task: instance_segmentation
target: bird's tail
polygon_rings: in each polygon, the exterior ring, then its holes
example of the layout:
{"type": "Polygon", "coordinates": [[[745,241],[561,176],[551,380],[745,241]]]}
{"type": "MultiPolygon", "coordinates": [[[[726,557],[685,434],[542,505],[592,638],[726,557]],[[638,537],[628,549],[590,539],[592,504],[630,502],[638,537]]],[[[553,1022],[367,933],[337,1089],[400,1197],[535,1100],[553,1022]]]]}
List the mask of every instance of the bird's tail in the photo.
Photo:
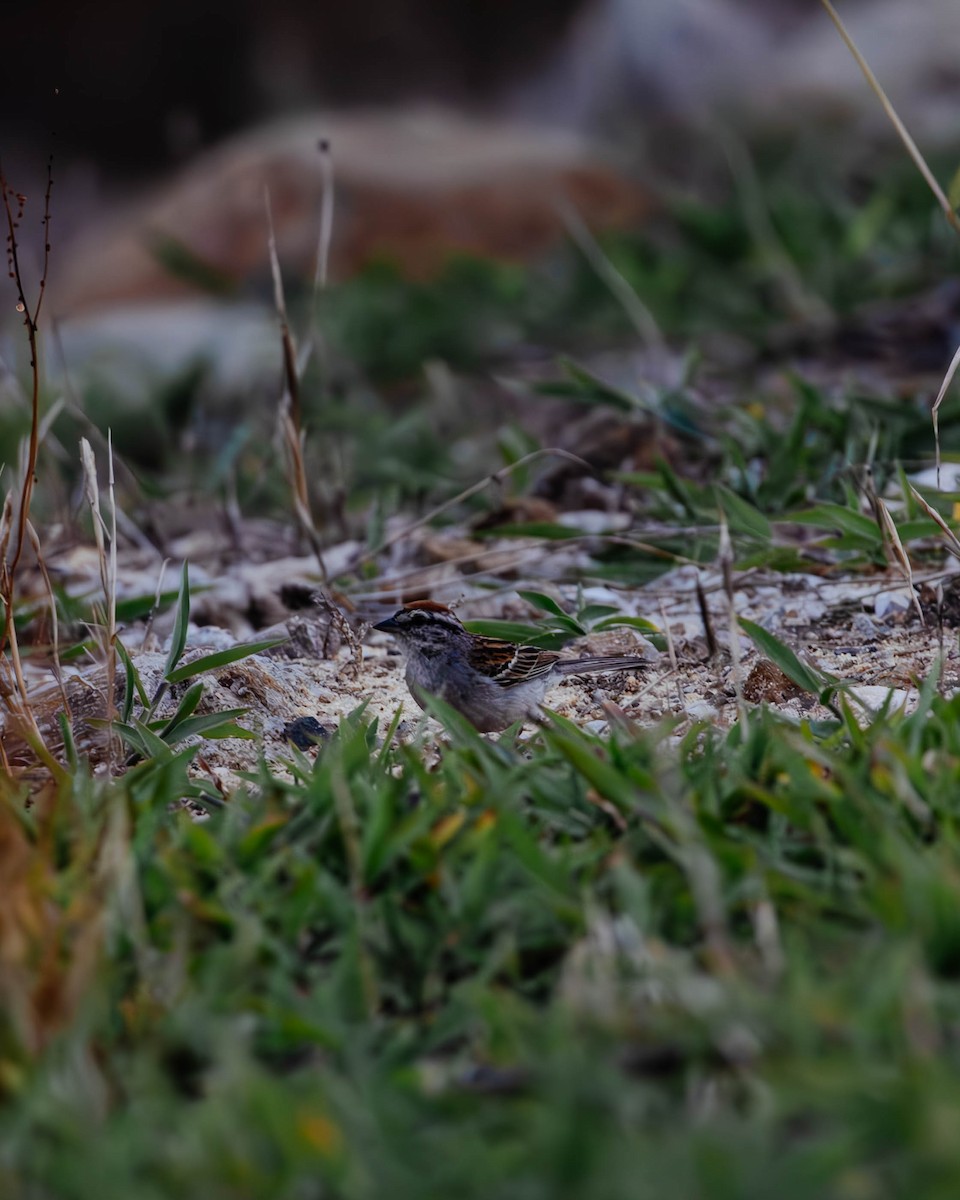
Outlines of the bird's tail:
{"type": "Polygon", "coordinates": [[[565,675],[574,674],[609,672],[625,670],[637,670],[648,667],[649,663],[646,659],[636,656],[601,656],[578,659],[565,659],[555,662],[554,669],[565,675]]]}

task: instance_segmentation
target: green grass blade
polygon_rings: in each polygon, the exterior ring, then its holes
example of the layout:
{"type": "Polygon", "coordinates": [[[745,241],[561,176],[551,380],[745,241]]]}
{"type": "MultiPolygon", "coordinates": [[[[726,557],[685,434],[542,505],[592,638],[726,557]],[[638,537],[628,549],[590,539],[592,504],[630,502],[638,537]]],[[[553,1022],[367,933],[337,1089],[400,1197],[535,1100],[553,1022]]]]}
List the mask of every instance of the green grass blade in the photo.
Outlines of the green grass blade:
{"type": "Polygon", "coordinates": [[[819,696],[824,689],[829,687],[831,682],[827,676],[815,671],[802,662],[793,650],[758,624],[743,618],[739,618],[739,624],[761,652],[768,658],[797,686],[809,693],[819,696]]]}
{"type": "Polygon", "coordinates": [[[246,643],[242,643],[224,650],[205,655],[170,672],[167,676],[168,683],[174,684],[199,674],[216,670],[281,644],[288,640],[285,636],[246,643]]]}
{"type": "Polygon", "coordinates": [[[75,773],[79,768],[79,761],[71,724],[66,714],[62,711],[57,714],[57,718],[63,741],[65,763],[70,773],[75,773]]]}
{"type": "Polygon", "coordinates": [[[134,695],[139,700],[144,710],[149,709],[149,701],[139,673],[127,649],[118,638],[115,643],[117,652],[123,664],[125,673],[125,688],[123,706],[120,716],[122,723],[129,723],[134,703],[134,695]]]}
{"type": "Polygon", "coordinates": [[[560,617],[568,617],[567,613],[553,598],[541,592],[529,590],[518,590],[518,595],[536,608],[560,617]]]}
{"type": "Polygon", "coordinates": [[[145,757],[162,761],[170,759],[172,752],[168,744],[153,730],[144,722],[134,718],[133,727],[139,735],[144,749],[145,757]]]}
{"type": "Polygon", "coordinates": [[[717,485],[715,489],[718,504],[726,517],[731,532],[746,535],[764,543],[769,543],[772,539],[772,527],[767,517],[754,506],[723,486],[717,485]]]}
{"type": "Polygon", "coordinates": [[[190,597],[188,564],[185,560],[182,568],[181,581],[176,608],[173,632],[164,670],[164,678],[169,682],[173,682],[172,674],[183,653],[186,643],[187,633],[190,611],[190,597]]]}
{"type": "Polygon", "coordinates": [[[204,686],[202,682],[197,682],[185,692],[173,716],[159,730],[160,736],[167,741],[171,741],[170,734],[194,712],[203,694],[204,686]]]}
{"type": "Polygon", "coordinates": [[[181,722],[171,731],[162,733],[164,741],[170,745],[174,745],[189,737],[200,736],[212,739],[219,739],[227,737],[236,737],[252,741],[256,736],[253,732],[235,724],[234,718],[244,715],[248,710],[244,708],[221,711],[217,713],[203,714],[187,718],[181,722]]]}

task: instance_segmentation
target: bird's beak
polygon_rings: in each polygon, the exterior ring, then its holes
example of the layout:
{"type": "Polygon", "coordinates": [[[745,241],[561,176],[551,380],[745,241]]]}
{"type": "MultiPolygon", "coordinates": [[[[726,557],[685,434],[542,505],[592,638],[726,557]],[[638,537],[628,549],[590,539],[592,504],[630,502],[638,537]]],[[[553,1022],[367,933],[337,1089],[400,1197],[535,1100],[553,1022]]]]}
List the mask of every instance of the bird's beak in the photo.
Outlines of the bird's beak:
{"type": "Polygon", "coordinates": [[[374,625],[373,629],[394,634],[398,629],[399,625],[394,615],[374,625]]]}

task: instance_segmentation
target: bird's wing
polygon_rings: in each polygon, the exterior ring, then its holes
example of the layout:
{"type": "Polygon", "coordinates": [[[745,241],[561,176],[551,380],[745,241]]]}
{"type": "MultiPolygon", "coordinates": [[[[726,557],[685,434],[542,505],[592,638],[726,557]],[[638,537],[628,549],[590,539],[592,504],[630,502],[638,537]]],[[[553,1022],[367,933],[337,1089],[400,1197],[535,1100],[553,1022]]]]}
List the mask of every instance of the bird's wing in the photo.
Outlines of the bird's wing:
{"type": "Polygon", "coordinates": [[[477,637],[471,647],[470,663],[477,670],[504,688],[508,688],[539,677],[550,672],[560,657],[557,653],[526,645],[519,645],[498,639],[477,637]]]}

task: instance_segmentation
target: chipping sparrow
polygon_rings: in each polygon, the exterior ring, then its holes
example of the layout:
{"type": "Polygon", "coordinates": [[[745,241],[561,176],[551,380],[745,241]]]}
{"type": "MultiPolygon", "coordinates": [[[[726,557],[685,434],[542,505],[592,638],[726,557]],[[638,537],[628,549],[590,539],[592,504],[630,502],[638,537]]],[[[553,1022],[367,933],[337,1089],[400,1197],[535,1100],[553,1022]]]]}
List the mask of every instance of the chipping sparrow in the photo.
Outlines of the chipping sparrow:
{"type": "Polygon", "coordinates": [[[373,627],[397,636],[406,654],[406,682],[414,699],[423,708],[425,696],[436,695],[461,713],[481,732],[494,732],[534,715],[547,690],[564,675],[633,669],[646,666],[645,659],[630,656],[563,659],[558,653],[469,633],[450,609],[431,600],[408,604],[392,616],[373,627]]]}

